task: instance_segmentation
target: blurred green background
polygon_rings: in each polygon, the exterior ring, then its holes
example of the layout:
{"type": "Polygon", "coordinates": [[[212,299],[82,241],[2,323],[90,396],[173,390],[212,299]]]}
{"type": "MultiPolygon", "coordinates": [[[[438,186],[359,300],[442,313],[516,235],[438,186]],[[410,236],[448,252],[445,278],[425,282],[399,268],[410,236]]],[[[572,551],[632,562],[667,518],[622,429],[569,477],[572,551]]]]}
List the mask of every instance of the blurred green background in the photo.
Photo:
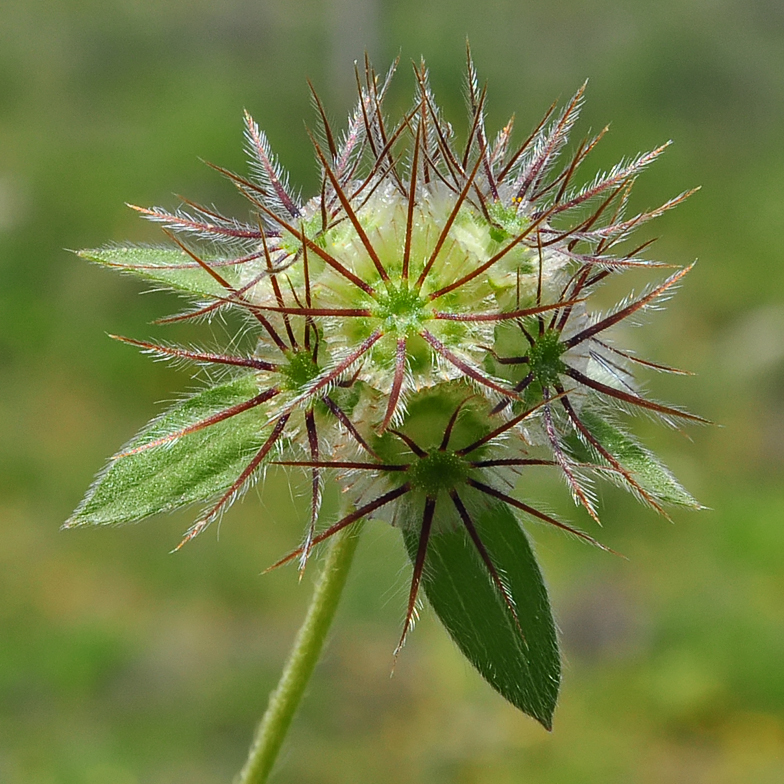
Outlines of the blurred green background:
{"type": "MultiPolygon", "coordinates": [[[[703,191],[654,225],[656,256],[679,264],[701,260],[669,308],[626,339],[653,358],[695,370],[697,378],[646,378],[656,396],[686,405],[723,426],[689,430],[690,440],[641,420],[634,425],[710,511],[675,514],[672,526],[619,492],[603,487],[604,542],[629,556],[627,563],[530,524],[545,569],[563,636],[567,665],[553,734],[513,711],[472,672],[427,610],[390,679],[392,653],[403,619],[408,570],[397,533],[376,522],[368,526],[332,638],[277,767],[276,782],[443,784],[769,783],[784,781],[784,259],[784,6],[777,0],[531,1],[195,0],[4,0],[0,8],[0,781],[6,784],[218,784],[236,773],[308,600],[314,571],[299,585],[293,568],[262,577],[260,571],[299,540],[304,522],[304,484],[290,489],[272,474],[260,500],[254,491],[217,526],[175,556],[169,554],[192,517],[181,513],[120,530],[58,531],[107,457],[170,399],[194,385],[188,375],[108,339],[106,332],[171,340],[211,339],[206,329],[150,327],[149,321],[178,309],[176,298],[88,265],[65,250],[127,240],[156,242],[161,236],[123,204],[175,206],[177,192],[246,216],[233,188],[197,160],[198,156],[242,171],[241,111],[253,113],[306,195],[317,185],[303,121],[314,122],[305,81],[311,77],[339,125],[351,101],[352,61],[367,48],[380,68],[402,54],[389,111],[407,106],[414,86],[408,60],[426,56],[436,91],[459,132],[464,131],[461,89],[466,33],[490,90],[489,127],[493,132],[515,111],[521,139],[556,95],[565,100],[589,76],[588,100],[574,139],[612,120],[612,131],[586,164],[587,174],[672,137],[677,142],[638,183],[632,206],[648,208],[695,184],[703,191]]],[[[554,476],[520,490],[591,529],[554,476]]]]}

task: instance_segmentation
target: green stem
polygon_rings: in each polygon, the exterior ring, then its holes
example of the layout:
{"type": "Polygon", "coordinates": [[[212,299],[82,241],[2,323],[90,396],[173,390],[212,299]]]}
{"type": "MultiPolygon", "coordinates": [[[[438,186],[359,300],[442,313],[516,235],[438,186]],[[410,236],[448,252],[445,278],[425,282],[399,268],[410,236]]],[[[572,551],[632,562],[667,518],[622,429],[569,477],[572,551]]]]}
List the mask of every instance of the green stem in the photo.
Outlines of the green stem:
{"type": "Polygon", "coordinates": [[[235,784],[262,784],[266,782],[319,657],[339,602],[356,549],[363,522],[361,520],[336,534],[332,539],[322,573],[317,584],[305,619],[299,631],[277,687],[270,697],[267,709],[258,727],[246,763],[235,784]]]}

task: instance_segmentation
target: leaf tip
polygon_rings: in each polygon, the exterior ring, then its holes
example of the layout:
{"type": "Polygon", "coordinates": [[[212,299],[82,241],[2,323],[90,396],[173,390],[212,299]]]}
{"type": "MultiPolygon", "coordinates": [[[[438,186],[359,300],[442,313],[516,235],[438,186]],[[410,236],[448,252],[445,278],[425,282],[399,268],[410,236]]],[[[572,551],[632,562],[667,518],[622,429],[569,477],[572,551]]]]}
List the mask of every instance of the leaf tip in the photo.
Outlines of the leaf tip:
{"type": "Polygon", "coordinates": [[[85,526],[88,522],[82,516],[78,507],[71,516],[60,526],[60,530],[63,531],[71,530],[85,526]]]}
{"type": "Polygon", "coordinates": [[[546,731],[551,732],[553,731],[553,713],[549,713],[546,717],[535,717],[538,722],[543,726],[546,731]]]}

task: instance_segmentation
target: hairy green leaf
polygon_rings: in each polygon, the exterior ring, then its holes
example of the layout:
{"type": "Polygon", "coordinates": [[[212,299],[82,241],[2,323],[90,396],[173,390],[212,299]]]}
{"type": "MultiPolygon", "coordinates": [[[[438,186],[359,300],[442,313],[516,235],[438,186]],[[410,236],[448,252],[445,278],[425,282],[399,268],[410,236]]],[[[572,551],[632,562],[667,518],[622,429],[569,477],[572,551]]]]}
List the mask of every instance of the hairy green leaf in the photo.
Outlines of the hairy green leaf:
{"type": "MultiPolygon", "coordinates": [[[[598,442],[626,468],[632,473],[636,481],[657,500],[666,503],[700,509],[701,505],[681,485],[666,466],[628,434],[590,410],[585,409],[580,412],[581,420],[598,442]]],[[[575,432],[566,438],[566,445],[572,455],[579,461],[599,465],[607,464],[594,448],[584,443],[575,432]]],[[[618,475],[610,475],[611,480],[618,475]]]]}
{"type": "MultiPolygon", "coordinates": [[[[94,262],[151,280],[173,290],[200,297],[227,297],[227,289],[187,254],[179,248],[153,247],[144,246],[110,247],[82,250],[77,253],[82,257],[94,262]]],[[[219,264],[220,260],[206,256],[204,261],[213,265],[215,269],[227,282],[236,287],[241,285],[236,265],[219,264]]]]}
{"type": "Polygon", "coordinates": [[[236,380],[212,386],[180,402],[151,422],[116,456],[96,479],[85,498],[65,525],[69,527],[129,523],[160,512],[169,511],[197,501],[205,501],[228,489],[263,443],[270,430],[261,407],[251,409],[225,420],[160,445],[130,454],[133,450],[182,430],[234,405],[245,402],[258,394],[255,374],[246,374],[236,380]]]}
{"type": "MultiPolygon", "coordinates": [[[[537,720],[550,730],[560,682],[560,660],[554,623],[547,594],[539,568],[526,536],[514,515],[505,504],[494,504],[473,515],[475,526],[515,606],[520,629],[472,541],[462,527],[432,534],[428,548],[422,585],[435,612],[463,653],[492,687],[519,709],[537,720]]],[[[416,529],[403,530],[406,547],[413,563],[417,552],[419,533],[416,529]]]]}

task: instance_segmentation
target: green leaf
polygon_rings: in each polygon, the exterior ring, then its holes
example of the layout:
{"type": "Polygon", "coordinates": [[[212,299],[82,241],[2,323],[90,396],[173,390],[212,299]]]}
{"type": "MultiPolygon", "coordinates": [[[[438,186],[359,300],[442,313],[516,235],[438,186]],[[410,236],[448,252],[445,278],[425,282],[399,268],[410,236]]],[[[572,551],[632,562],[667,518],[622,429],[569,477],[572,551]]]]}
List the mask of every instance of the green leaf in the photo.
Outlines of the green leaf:
{"type": "MultiPolygon", "coordinates": [[[[422,584],[431,605],[453,639],[467,658],[492,687],[519,709],[537,720],[550,730],[560,682],[560,661],[555,628],[543,579],[527,538],[514,515],[505,504],[494,504],[473,515],[473,521],[482,540],[514,603],[524,638],[474,545],[462,527],[434,533],[429,542],[422,584]]],[[[416,557],[419,529],[403,530],[405,544],[412,562],[416,557]]]]}
{"type": "MultiPolygon", "coordinates": [[[[178,248],[135,246],[129,247],[110,247],[78,251],[78,255],[88,260],[151,280],[177,291],[201,297],[225,297],[228,291],[185,252],[178,248]]],[[[234,287],[241,285],[236,267],[224,264],[216,267],[216,271],[234,287]]],[[[203,261],[214,264],[221,259],[206,256],[203,261]]]]}
{"type": "MultiPolygon", "coordinates": [[[[611,424],[591,410],[583,409],[579,418],[601,445],[632,473],[636,481],[656,499],[665,503],[698,509],[702,507],[681,485],[666,466],[628,434],[611,424]]],[[[606,465],[605,461],[594,449],[583,442],[575,432],[566,439],[566,445],[572,455],[579,461],[599,465],[606,465]]],[[[623,479],[610,474],[610,478],[622,483],[623,479]]]]}
{"type": "Polygon", "coordinates": [[[194,424],[229,407],[246,401],[259,394],[255,374],[247,374],[235,380],[210,387],[177,404],[147,425],[109,464],[96,479],[83,501],[64,526],[106,525],[134,522],[157,513],[172,510],[197,501],[204,501],[228,489],[261,446],[270,431],[262,405],[167,443],[132,454],[125,453],[194,424]]]}

